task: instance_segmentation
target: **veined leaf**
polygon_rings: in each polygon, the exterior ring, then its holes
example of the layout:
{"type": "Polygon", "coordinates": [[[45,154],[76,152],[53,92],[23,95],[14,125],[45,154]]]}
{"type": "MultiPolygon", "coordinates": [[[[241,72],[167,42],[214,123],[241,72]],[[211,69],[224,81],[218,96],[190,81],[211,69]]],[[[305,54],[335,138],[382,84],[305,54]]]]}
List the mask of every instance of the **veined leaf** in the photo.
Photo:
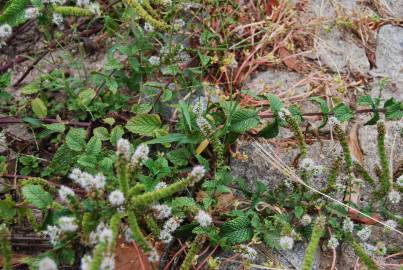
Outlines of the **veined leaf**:
{"type": "Polygon", "coordinates": [[[29,203],[40,209],[45,209],[52,204],[53,200],[51,194],[44,190],[42,186],[38,185],[27,185],[22,188],[22,193],[24,197],[27,201],[29,203]]]}
{"type": "Polygon", "coordinates": [[[131,132],[136,134],[153,137],[155,134],[155,132],[161,128],[162,123],[159,116],[156,114],[141,114],[143,115],[138,115],[130,119],[127,123],[125,127],[131,132]]]}
{"type": "Polygon", "coordinates": [[[83,150],[86,144],[85,142],[86,132],[84,129],[78,128],[71,128],[68,133],[66,137],[66,143],[68,147],[72,150],[77,151],[77,152],[83,150]]]}
{"type": "Polygon", "coordinates": [[[36,98],[31,101],[31,103],[32,109],[34,113],[37,117],[41,119],[46,117],[47,115],[47,109],[43,101],[39,98],[36,98]]]}
{"type": "Polygon", "coordinates": [[[242,109],[235,112],[232,117],[231,120],[230,130],[238,133],[242,133],[258,126],[260,121],[258,116],[255,110],[253,109],[242,109]]]}

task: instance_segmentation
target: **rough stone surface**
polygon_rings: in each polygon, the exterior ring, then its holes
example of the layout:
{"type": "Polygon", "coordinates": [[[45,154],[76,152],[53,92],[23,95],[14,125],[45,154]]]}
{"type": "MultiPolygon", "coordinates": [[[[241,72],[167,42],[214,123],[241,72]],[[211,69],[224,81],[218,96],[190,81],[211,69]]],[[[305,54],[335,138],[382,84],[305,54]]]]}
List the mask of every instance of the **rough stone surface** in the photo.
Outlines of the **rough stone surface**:
{"type": "Polygon", "coordinates": [[[385,0],[385,1],[388,5],[393,16],[399,19],[403,19],[403,0],[385,0]]]}
{"type": "MultiPolygon", "coordinates": [[[[390,25],[384,25],[379,31],[377,40],[376,61],[377,69],[372,73],[376,77],[389,77],[391,81],[391,85],[387,87],[383,93],[384,98],[394,97],[400,100],[403,100],[403,28],[401,27],[390,25]]],[[[373,94],[375,97],[379,92],[379,87],[373,87],[373,94]]]]}

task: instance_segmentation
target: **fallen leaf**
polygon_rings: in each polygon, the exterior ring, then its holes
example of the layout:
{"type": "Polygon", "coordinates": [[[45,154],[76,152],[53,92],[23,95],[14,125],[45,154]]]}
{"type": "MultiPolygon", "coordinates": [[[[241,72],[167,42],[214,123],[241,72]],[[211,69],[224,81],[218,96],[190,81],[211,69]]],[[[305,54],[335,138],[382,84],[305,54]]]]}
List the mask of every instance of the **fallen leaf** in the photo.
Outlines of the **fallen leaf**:
{"type": "Polygon", "coordinates": [[[217,202],[215,210],[218,213],[223,213],[233,209],[234,203],[236,199],[236,197],[231,193],[223,193],[219,195],[218,195],[216,199],[217,199],[217,202]]]}
{"type": "Polygon", "coordinates": [[[297,60],[296,56],[292,56],[289,52],[285,47],[280,47],[278,50],[278,51],[280,58],[285,65],[289,68],[295,71],[302,71],[303,68],[301,63],[297,60]]]}
{"type": "MultiPolygon", "coordinates": [[[[364,157],[360,145],[358,137],[358,133],[359,125],[358,123],[354,123],[349,133],[348,139],[348,143],[351,154],[354,160],[355,160],[362,165],[364,157]]],[[[358,202],[360,191],[360,187],[358,183],[355,183],[351,188],[352,193],[346,197],[347,201],[353,202],[354,204],[358,204],[358,202]]]]}
{"type": "Polygon", "coordinates": [[[363,224],[372,225],[377,224],[377,222],[375,220],[381,221],[382,221],[381,216],[377,213],[373,213],[371,216],[372,219],[368,218],[369,217],[361,216],[356,210],[350,209],[349,210],[349,215],[350,219],[356,222],[363,224]]]}
{"type": "Polygon", "coordinates": [[[149,261],[147,257],[136,244],[135,242],[128,244],[121,240],[119,240],[116,249],[116,264],[115,270],[153,270],[153,266],[149,261]]]}

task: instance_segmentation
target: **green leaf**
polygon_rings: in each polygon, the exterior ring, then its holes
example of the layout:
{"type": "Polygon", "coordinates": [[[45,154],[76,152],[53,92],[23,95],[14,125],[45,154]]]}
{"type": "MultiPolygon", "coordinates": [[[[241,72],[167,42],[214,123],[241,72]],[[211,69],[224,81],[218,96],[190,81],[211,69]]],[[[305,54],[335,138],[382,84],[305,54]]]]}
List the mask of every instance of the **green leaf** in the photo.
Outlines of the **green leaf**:
{"type": "Polygon", "coordinates": [[[95,136],[101,140],[103,141],[108,140],[109,140],[109,134],[108,130],[104,127],[97,127],[99,128],[95,128],[93,131],[94,136],[95,136]]]}
{"type": "Polygon", "coordinates": [[[78,98],[79,101],[81,105],[86,106],[88,106],[94,98],[96,95],[96,94],[95,90],[91,89],[87,89],[79,93],[78,98]]]}
{"type": "Polygon", "coordinates": [[[95,156],[91,155],[81,155],[77,161],[77,163],[84,167],[95,169],[96,167],[97,162],[97,158],[95,156]]]}
{"type": "Polygon", "coordinates": [[[178,102],[180,103],[179,104],[180,108],[185,120],[190,131],[192,130],[190,114],[189,110],[189,106],[183,101],[182,100],[178,102]]]}
{"type": "Polygon", "coordinates": [[[178,133],[172,133],[167,135],[159,137],[155,139],[147,141],[146,144],[166,144],[176,142],[184,144],[196,144],[199,142],[199,138],[195,137],[191,137],[187,135],[178,133]]]}
{"type": "Polygon", "coordinates": [[[140,104],[134,104],[131,109],[131,112],[138,114],[146,114],[150,112],[153,106],[149,103],[142,103],[140,104]]]}
{"type": "Polygon", "coordinates": [[[385,118],[388,120],[399,120],[403,118],[403,103],[398,101],[393,98],[391,98],[387,100],[384,105],[385,113],[385,118]]]}
{"type": "Polygon", "coordinates": [[[237,111],[233,114],[230,124],[230,130],[238,133],[242,133],[247,131],[258,126],[260,121],[256,111],[253,109],[242,109],[237,111]]]}
{"type": "Polygon", "coordinates": [[[47,115],[47,109],[43,101],[39,98],[36,98],[31,101],[31,106],[33,111],[35,115],[36,116],[41,119],[46,117],[47,115]]]}
{"type": "Polygon", "coordinates": [[[277,114],[283,106],[283,104],[280,99],[276,96],[271,94],[269,94],[265,96],[268,99],[269,103],[271,109],[274,114],[277,114]]]}
{"type": "Polygon", "coordinates": [[[295,216],[299,219],[301,218],[304,213],[304,210],[302,206],[296,206],[294,209],[295,216]]]}
{"type": "Polygon", "coordinates": [[[371,96],[368,95],[362,96],[359,98],[358,97],[357,104],[361,106],[366,105],[368,105],[372,107],[375,105],[373,101],[371,96]]]}
{"type": "Polygon", "coordinates": [[[86,153],[89,155],[96,155],[100,153],[101,151],[102,146],[102,142],[98,137],[94,136],[93,136],[88,142],[86,146],[86,153]]]}
{"type": "Polygon", "coordinates": [[[27,185],[22,188],[22,193],[26,201],[31,204],[40,209],[45,209],[52,204],[53,200],[51,194],[44,190],[42,186],[38,185],[27,185]]]}
{"type": "Polygon", "coordinates": [[[251,239],[253,235],[253,231],[251,227],[251,225],[247,217],[245,216],[241,216],[226,222],[221,226],[221,232],[222,236],[226,238],[230,245],[231,244],[238,244],[247,241],[251,239]]]}
{"type": "Polygon", "coordinates": [[[328,115],[330,111],[330,110],[326,101],[326,100],[323,99],[319,97],[313,97],[309,99],[315,103],[319,104],[323,117],[321,125],[318,127],[320,128],[324,127],[326,124],[328,120],[328,115]]]}
{"type": "Polygon", "coordinates": [[[191,156],[191,153],[185,148],[179,148],[168,153],[167,157],[170,162],[177,166],[183,166],[187,165],[189,160],[191,156]]]}
{"type": "Polygon", "coordinates": [[[21,89],[22,94],[26,95],[35,94],[39,92],[40,91],[40,87],[36,84],[34,83],[30,83],[32,84],[29,84],[25,86],[21,89]]]}
{"type": "Polygon", "coordinates": [[[268,123],[267,126],[260,131],[259,136],[263,137],[264,138],[273,138],[277,136],[279,132],[279,122],[276,117],[275,119],[272,123],[268,123]]]}
{"type": "Polygon", "coordinates": [[[147,136],[154,136],[156,131],[160,129],[162,124],[160,118],[157,114],[145,114],[141,115],[138,115],[130,119],[127,123],[125,127],[131,132],[137,134],[147,136]]]}
{"type": "Polygon", "coordinates": [[[116,145],[117,141],[124,135],[124,130],[122,126],[121,125],[117,125],[112,129],[110,137],[110,141],[112,145],[116,145]]]}
{"type": "Polygon", "coordinates": [[[118,84],[116,80],[112,78],[113,79],[109,78],[106,78],[106,85],[109,90],[115,95],[117,92],[118,88],[118,84]]]}
{"type": "Polygon", "coordinates": [[[6,195],[6,198],[2,200],[0,200],[0,221],[6,222],[7,223],[13,219],[17,212],[15,206],[16,203],[15,203],[10,195],[6,195]]]}
{"type": "Polygon", "coordinates": [[[53,173],[57,175],[63,175],[67,174],[73,164],[77,161],[77,157],[78,153],[70,149],[67,145],[68,144],[62,144],[57,150],[53,157],[51,162],[49,165],[48,170],[53,173]]]}
{"type": "Polygon", "coordinates": [[[78,152],[83,150],[86,144],[85,142],[86,132],[84,129],[78,128],[70,128],[70,129],[67,135],[66,136],[66,143],[67,145],[70,149],[78,152]]]}
{"type": "Polygon", "coordinates": [[[44,127],[49,130],[56,132],[60,132],[61,133],[65,131],[65,125],[61,123],[54,123],[52,124],[43,124],[43,128],[44,127]]]}
{"type": "Polygon", "coordinates": [[[348,106],[343,103],[340,103],[333,109],[334,115],[340,122],[342,122],[350,120],[354,116],[352,111],[348,106]]]}

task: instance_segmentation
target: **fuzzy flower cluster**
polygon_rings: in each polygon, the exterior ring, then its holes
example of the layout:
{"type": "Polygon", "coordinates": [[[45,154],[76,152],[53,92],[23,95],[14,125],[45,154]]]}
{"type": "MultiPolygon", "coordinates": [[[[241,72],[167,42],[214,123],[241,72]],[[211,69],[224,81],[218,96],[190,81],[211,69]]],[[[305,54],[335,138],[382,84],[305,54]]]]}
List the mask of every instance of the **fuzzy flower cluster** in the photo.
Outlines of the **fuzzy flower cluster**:
{"type": "Polygon", "coordinates": [[[12,33],[12,27],[8,24],[2,24],[4,25],[0,25],[0,39],[6,39],[10,37],[12,33]]]}
{"type": "Polygon", "coordinates": [[[77,0],[76,3],[77,6],[80,7],[85,7],[89,5],[90,3],[90,1],[88,0],[77,0]]]}
{"type": "Polygon", "coordinates": [[[56,264],[52,259],[48,257],[45,257],[41,259],[38,264],[38,270],[57,270],[58,268],[56,264]]]}
{"type": "Polygon", "coordinates": [[[178,30],[183,28],[186,24],[186,22],[182,19],[177,19],[174,21],[174,25],[173,25],[175,29],[179,29],[178,30]]]}
{"type": "Polygon", "coordinates": [[[335,125],[340,125],[340,121],[335,117],[333,116],[329,118],[328,121],[328,122],[331,127],[337,126],[335,125]]]}
{"type": "Polygon", "coordinates": [[[403,187],[403,175],[402,175],[398,177],[396,182],[399,187],[403,187]]]}
{"type": "Polygon", "coordinates": [[[311,216],[307,214],[306,214],[302,216],[301,220],[301,224],[304,226],[309,226],[307,225],[311,224],[312,220],[311,216]]]}
{"type": "Polygon", "coordinates": [[[206,212],[202,210],[199,210],[197,215],[195,217],[196,221],[200,224],[201,227],[207,227],[211,225],[212,223],[212,217],[206,212]]]}
{"type": "Polygon", "coordinates": [[[335,249],[339,246],[339,242],[337,238],[333,236],[332,235],[328,242],[327,246],[330,248],[335,249]]]}
{"type": "Polygon", "coordinates": [[[107,242],[111,242],[113,238],[113,233],[111,229],[106,225],[102,222],[97,226],[97,227],[95,231],[91,232],[89,236],[90,242],[93,245],[95,245],[99,243],[107,242]]]}
{"type": "Polygon", "coordinates": [[[393,220],[387,220],[385,223],[386,225],[390,227],[391,228],[385,227],[385,231],[387,231],[387,232],[391,230],[390,228],[395,229],[397,226],[397,222],[393,220]]]}
{"type": "Polygon", "coordinates": [[[313,175],[314,176],[319,176],[323,171],[323,166],[317,165],[315,163],[312,159],[308,158],[306,158],[301,161],[301,167],[304,171],[313,175]]]}
{"type": "Polygon", "coordinates": [[[144,25],[144,30],[147,32],[154,32],[154,28],[150,23],[146,22],[144,25]]]}
{"type": "Polygon", "coordinates": [[[131,146],[129,141],[125,139],[121,138],[117,141],[117,146],[116,153],[119,157],[120,155],[122,156],[127,160],[129,160],[130,154],[130,150],[131,146]]]}
{"type": "Polygon", "coordinates": [[[207,119],[201,116],[200,116],[196,118],[196,123],[202,134],[207,137],[209,135],[212,128],[210,124],[207,120],[207,119]]]}
{"type": "Polygon", "coordinates": [[[283,109],[282,107],[278,113],[278,117],[283,121],[285,121],[287,116],[291,116],[291,112],[287,109],[283,107],[283,109]]]}
{"type": "Polygon", "coordinates": [[[199,181],[205,176],[206,172],[205,168],[203,166],[199,165],[196,165],[192,170],[190,174],[190,178],[191,176],[196,182],[199,181]]]}
{"type": "Polygon", "coordinates": [[[150,151],[148,146],[145,144],[142,144],[138,145],[131,158],[131,164],[134,166],[136,166],[147,161],[148,160],[148,156],[150,151]]]}
{"type": "Polygon", "coordinates": [[[389,192],[388,196],[388,200],[393,204],[398,204],[400,201],[401,197],[399,192],[393,190],[389,192]]]}
{"type": "Polygon", "coordinates": [[[347,219],[344,220],[343,223],[342,227],[343,231],[348,233],[352,233],[354,229],[354,224],[351,220],[347,218],[347,219]]]}
{"type": "Polygon", "coordinates": [[[160,258],[160,257],[158,253],[155,249],[153,249],[147,253],[148,259],[151,263],[155,263],[159,262],[160,258]]]}
{"type": "Polygon", "coordinates": [[[74,191],[70,188],[66,186],[62,185],[58,191],[59,198],[62,203],[68,203],[70,199],[75,197],[75,195],[74,191]]]}
{"type": "Polygon", "coordinates": [[[58,225],[62,232],[74,232],[78,229],[78,225],[76,223],[76,219],[75,217],[63,216],[58,219],[58,225]]]}
{"type": "MultiPolygon", "coordinates": [[[[113,256],[106,256],[104,257],[103,257],[99,270],[114,270],[115,268],[115,260],[113,256]]],[[[85,255],[81,260],[81,264],[80,266],[81,270],[90,270],[93,259],[90,255],[85,255]]]]}
{"type": "Polygon", "coordinates": [[[167,187],[167,186],[166,182],[162,181],[160,182],[155,186],[155,190],[159,190],[167,187]]]}
{"type": "Polygon", "coordinates": [[[151,207],[154,211],[154,216],[158,219],[165,219],[170,217],[171,216],[172,208],[165,204],[157,204],[151,207]]]}
{"type": "Polygon", "coordinates": [[[253,248],[243,244],[241,244],[240,247],[241,254],[242,258],[243,258],[250,261],[255,261],[257,257],[258,254],[256,250],[253,248]]]}
{"type": "Polygon", "coordinates": [[[124,204],[125,200],[123,192],[122,192],[119,190],[114,190],[109,194],[108,199],[112,206],[120,206],[124,204]]]}
{"type": "Polygon", "coordinates": [[[197,97],[193,102],[192,110],[195,115],[200,116],[204,114],[207,108],[207,99],[203,96],[199,96],[201,97],[197,97]]]}
{"type": "Polygon", "coordinates": [[[36,18],[39,14],[39,9],[32,7],[28,8],[27,8],[24,13],[24,17],[27,19],[31,19],[36,18]]]}
{"type": "Polygon", "coordinates": [[[165,243],[167,243],[171,242],[173,238],[172,233],[173,232],[179,227],[182,220],[175,217],[172,217],[166,221],[163,227],[163,230],[161,230],[159,238],[161,240],[165,243]]]}
{"type": "Polygon", "coordinates": [[[63,18],[62,14],[57,13],[53,13],[52,20],[53,23],[58,26],[62,25],[64,19],[63,18]]]}
{"type": "Polygon", "coordinates": [[[94,176],[86,172],[82,172],[80,169],[76,168],[75,169],[74,168],[69,176],[69,178],[79,185],[80,187],[84,188],[87,192],[94,189],[103,189],[106,183],[106,179],[104,175],[100,174],[98,174],[94,176]]]}
{"type": "Polygon", "coordinates": [[[182,65],[186,64],[191,61],[191,56],[185,51],[181,51],[176,55],[175,59],[178,63],[182,65]]]}
{"type": "Polygon", "coordinates": [[[63,232],[64,233],[74,232],[78,229],[78,225],[76,224],[76,220],[74,217],[64,216],[65,217],[60,217],[58,220],[58,224],[56,225],[48,225],[45,231],[41,232],[45,235],[49,237],[49,242],[54,246],[55,246],[60,243],[60,238],[63,232]]]}
{"type": "Polygon", "coordinates": [[[149,62],[152,66],[156,66],[160,64],[160,57],[158,56],[151,56],[148,61],[149,61],[149,62]]]}
{"type": "Polygon", "coordinates": [[[294,239],[288,236],[282,236],[279,241],[280,247],[284,250],[291,250],[293,247],[294,243],[294,239]]]}
{"type": "Polygon", "coordinates": [[[357,236],[359,237],[361,241],[365,241],[368,240],[371,234],[371,229],[367,226],[364,227],[364,228],[357,232],[357,236]]]}

